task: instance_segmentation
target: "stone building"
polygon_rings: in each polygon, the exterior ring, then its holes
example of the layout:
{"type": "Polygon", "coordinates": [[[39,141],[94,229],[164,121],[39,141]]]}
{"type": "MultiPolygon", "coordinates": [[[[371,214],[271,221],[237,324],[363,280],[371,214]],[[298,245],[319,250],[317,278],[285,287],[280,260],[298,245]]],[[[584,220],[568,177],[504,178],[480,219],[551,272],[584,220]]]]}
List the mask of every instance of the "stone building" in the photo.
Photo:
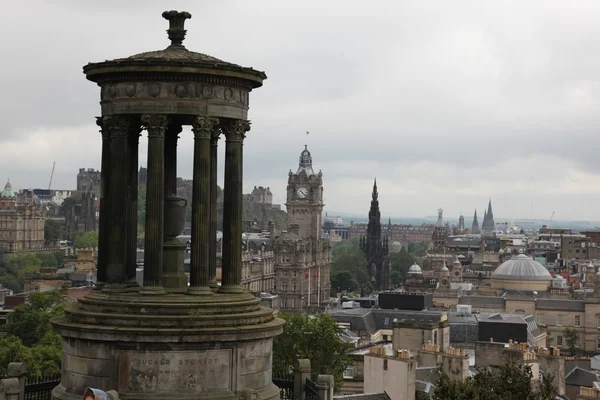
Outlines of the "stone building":
{"type": "Polygon", "coordinates": [[[86,169],[81,167],[77,176],[77,192],[93,192],[96,198],[100,198],[100,193],[101,171],[90,168],[86,169]]]}
{"type": "Polygon", "coordinates": [[[252,192],[251,193],[252,201],[254,202],[263,203],[270,206],[272,203],[272,197],[273,197],[269,187],[258,186],[254,186],[254,188],[252,192]]]}
{"type": "Polygon", "coordinates": [[[7,182],[4,188],[0,193],[0,247],[9,252],[13,252],[23,250],[34,250],[44,248],[44,228],[46,216],[44,207],[39,199],[34,195],[32,191],[24,191],[21,193],[15,193],[12,188],[10,182],[7,182]]]}
{"type": "Polygon", "coordinates": [[[91,231],[95,231],[98,229],[97,218],[96,195],[92,192],[76,192],[74,195],[64,200],[62,207],[62,211],[65,221],[64,237],[73,241],[77,233],[85,233],[91,231]]]}
{"type": "MultiPolygon", "coordinates": [[[[380,291],[387,290],[390,286],[390,272],[389,249],[389,235],[383,235],[380,218],[377,185],[375,179],[373,188],[371,204],[369,214],[369,222],[366,237],[362,237],[360,245],[367,259],[368,272],[374,289],[380,291]]],[[[391,224],[392,223],[388,223],[388,231],[391,224]]]]}
{"type": "Polygon", "coordinates": [[[438,211],[438,218],[433,232],[432,237],[433,244],[435,248],[440,249],[445,248],[448,236],[449,236],[449,231],[448,226],[444,223],[443,216],[443,209],[439,208],[438,211]]]}
{"type": "Polygon", "coordinates": [[[312,165],[312,157],[306,146],[300,156],[298,169],[295,173],[289,172],[286,203],[289,223],[288,230],[273,240],[273,249],[275,256],[275,273],[276,277],[275,292],[280,296],[280,304],[282,311],[306,311],[320,309],[329,302],[330,288],[331,247],[328,241],[321,237],[321,218],[323,206],[323,186],[322,173],[315,174],[312,165]]]}
{"type": "MultiPolygon", "coordinates": [[[[411,225],[413,224],[392,224],[389,233],[390,237],[389,238],[390,242],[396,241],[403,244],[408,243],[417,243],[430,242],[435,225],[431,224],[411,225]]],[[[352,222],[348,228],[348,238],[361,237],[367,234],[368,223],[356,223],[352,222]]]]}

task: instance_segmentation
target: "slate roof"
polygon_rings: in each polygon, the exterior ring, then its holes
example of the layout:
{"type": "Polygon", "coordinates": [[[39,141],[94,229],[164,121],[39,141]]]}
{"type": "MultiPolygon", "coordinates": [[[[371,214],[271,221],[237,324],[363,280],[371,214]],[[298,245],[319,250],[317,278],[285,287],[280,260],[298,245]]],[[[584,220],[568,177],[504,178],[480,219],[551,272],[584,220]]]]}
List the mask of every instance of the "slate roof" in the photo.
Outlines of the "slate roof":
{"type": "Polygon", "coordinates": [[[536,299],[536,310],[557,310],[572,311],[581,312],[585,311],[585,301],[579,300],[553,299],[536,299]]]}
{"type": "Polygon", "coordinates": [[[458,304],[463,305],[470,305],[474,308],[480,307],[493,308],[497,308],[504,309],[505,305],[505,299],[501,297],[483,296],[461,296],[459,299],[458,304]]]}
{"type": "Polygon", "coordinates": [[[565,382],[568,385],[576,386],[593,387],[594,383],[595,382],[600,380],[600,376],[593,372],[582,369],[578,367],[576,367],[566,375],[565,382]]]}
{"type": "Polygon", "coordinates": [[[377,309],[356,308],[354,309],[339,309],[331,311],[330,314],[337,322],[349,323],[351,331],[365,331],[370,335],[381,329],[393,329],[394,322],[404,319],[413,319],[426,322],[432,322],[439,321],[442,311],[432,310],[426,311],[391,310],[377,309]]]}

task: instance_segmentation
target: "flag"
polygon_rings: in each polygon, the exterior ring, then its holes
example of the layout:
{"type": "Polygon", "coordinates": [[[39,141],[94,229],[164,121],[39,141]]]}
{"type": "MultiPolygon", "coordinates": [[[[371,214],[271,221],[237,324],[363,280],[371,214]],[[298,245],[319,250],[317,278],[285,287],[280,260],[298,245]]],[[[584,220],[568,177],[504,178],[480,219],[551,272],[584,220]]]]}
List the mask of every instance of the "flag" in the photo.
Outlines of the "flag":
{"type": "Polygon", "coordinates": [[[309,271],[307,270],[305,274],[305,278],[308,279],[309,277],[309,271]]]}
{"type": "Polygon", "coordinates": [[[314,278],[317,278],[319,276],[319,272],[318,271],[314,274],[314,278]]]}

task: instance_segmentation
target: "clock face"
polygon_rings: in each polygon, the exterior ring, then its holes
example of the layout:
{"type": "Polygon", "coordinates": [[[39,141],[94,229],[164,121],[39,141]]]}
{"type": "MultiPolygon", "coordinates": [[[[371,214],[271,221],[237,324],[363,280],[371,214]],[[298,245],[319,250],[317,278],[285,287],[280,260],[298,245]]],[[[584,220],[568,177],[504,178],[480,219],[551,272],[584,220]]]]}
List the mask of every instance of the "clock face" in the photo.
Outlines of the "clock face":
{"type": "Polygon", "coordinates": [[[441,282],[442,287],[443,286],[447,286],[448,285],[448,281],[445,279],[444,278],[441,282]]]}
{"type": "Polygon", "coordinates": [[[303,199],[307,197],[308,193],[308,191],[306,187],[302,187],[298,188],[296,193],[298,198],[299,198],[303,199]]]}

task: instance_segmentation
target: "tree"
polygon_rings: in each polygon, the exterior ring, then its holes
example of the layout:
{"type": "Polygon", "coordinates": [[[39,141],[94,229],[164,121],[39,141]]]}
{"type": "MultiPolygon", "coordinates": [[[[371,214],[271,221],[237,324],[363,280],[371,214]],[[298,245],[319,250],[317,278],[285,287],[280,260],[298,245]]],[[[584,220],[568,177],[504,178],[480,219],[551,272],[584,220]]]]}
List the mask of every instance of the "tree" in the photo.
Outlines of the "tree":
{"type": "Polygon", "coordinates": [[[329,374],[334,376],[336,391],[340,387],[343,381],[343,372],[352,362],[347,353],[351,346],[343,341],[340,337],[341,330],[335,320],[327,314],[320,314],[313,316],[300,313],[294,315],[282,314],[278,315],[286,321],[282,335],[275,337],[273,345],[273,372],[278,373],[289,373],[296,359],[309,359],[311,363],[311,372],[314,379],[320,374],[329,374]]]}
{"type": "MultiPolygon", "coordinates": [[[[412,265],[417,261],[414,255],[408,252],[403,248],[397,253],[395,253],[390,256],[391,268],[391,272],[396,271],[398,276],[402,279],[404,278],[410,267],[412,265]]],[[[398,282],[392,282],[396,284],[398,282]]]]}
{"type": "Polygon", "coordinates": [[[360,287],[369,280],[367,269],[367,261],[364,252],[360,249],[358,237],[349,240],[345,240],[335,245],[332,252],[331,277],[338,279],[334,282],[332,279],[332,287],[336,289],[346,290],[349,288],[355,290],[360,287]],[[343,272],[350,274],[351,278],[350,280],[347,274],[337,275],[343,272]],[[349,287],[345,287],[350,282],[355,282],[349,287]],[[339,285],[340,280],[343,280],[344,285],[339,285]]]}
{"type": "Polygon", "coordinates": [[[76,248],[98,248],[98,231],[91,231],[83,234],[75,239],[74,246],[76,248]]]}
{"type": "Polygon", "coordinates": [[[359,288],[358,283],[354,279],[354,277],[349,271],[343,270],[334,272],[331,276],[331,283],[332,287],[336,290],[344,291],[345,290],[350,291],[354,291],[359,288]]]}
{"type": "Polygon", "coordinates": [[[25,346],[34,346],[39,344],[40,340],[49,334],[53,334],[50,319],[63,314],[63,309],[64,305],[62,297],[59,291],[48,291],[31,293],[28,298],[29,303],[17,307],[13,312],[8,315],[8,322],[6,327],[6,331],[9,336],[14,336],[19,338],[25,346]]]}
{"type": "Polygon", "coordinates": [[[529,365],[523,364],[508,363],[503,365],[497,370],[478,368],[477,374],[473,377],[469,377],[464,380],[452,380],[446,374],[441,373],[432,396],[432,400],[554,400],[556,393],[552,385],[552,377],[544,377],[539,389],[532,385],[533,374],[529,365]]]}
{"type": "Polygon", "coordinates": [[[578,350],[577,346],[578,338],[578,333],[575,329],[567,328],[566,328],[564,332],[564,336],[566,344],[571,354],[572,355],[576,354],[578,350]]]}
{"type": "Polygon", "coordinates": [[[47,219],[44,226],[44,237],[46,244],[54,244],[59,241],[63,238],[63,228],[59,221],[47,219]]]}
{"type": "Polygon", "coordinates": [[[0,376],[4,376],[9,362],[20,361],[25,362],[30,376],[36,376],[59,373],[61,369],[61,337],[52,331],[50,320],[63,314],[64,303],[61,294],[57,291],[31,293],[28,299],[30,303],[17,307],[13,312],[9,314],[6,329],[7,337],[0,339],[0,376]]]}

